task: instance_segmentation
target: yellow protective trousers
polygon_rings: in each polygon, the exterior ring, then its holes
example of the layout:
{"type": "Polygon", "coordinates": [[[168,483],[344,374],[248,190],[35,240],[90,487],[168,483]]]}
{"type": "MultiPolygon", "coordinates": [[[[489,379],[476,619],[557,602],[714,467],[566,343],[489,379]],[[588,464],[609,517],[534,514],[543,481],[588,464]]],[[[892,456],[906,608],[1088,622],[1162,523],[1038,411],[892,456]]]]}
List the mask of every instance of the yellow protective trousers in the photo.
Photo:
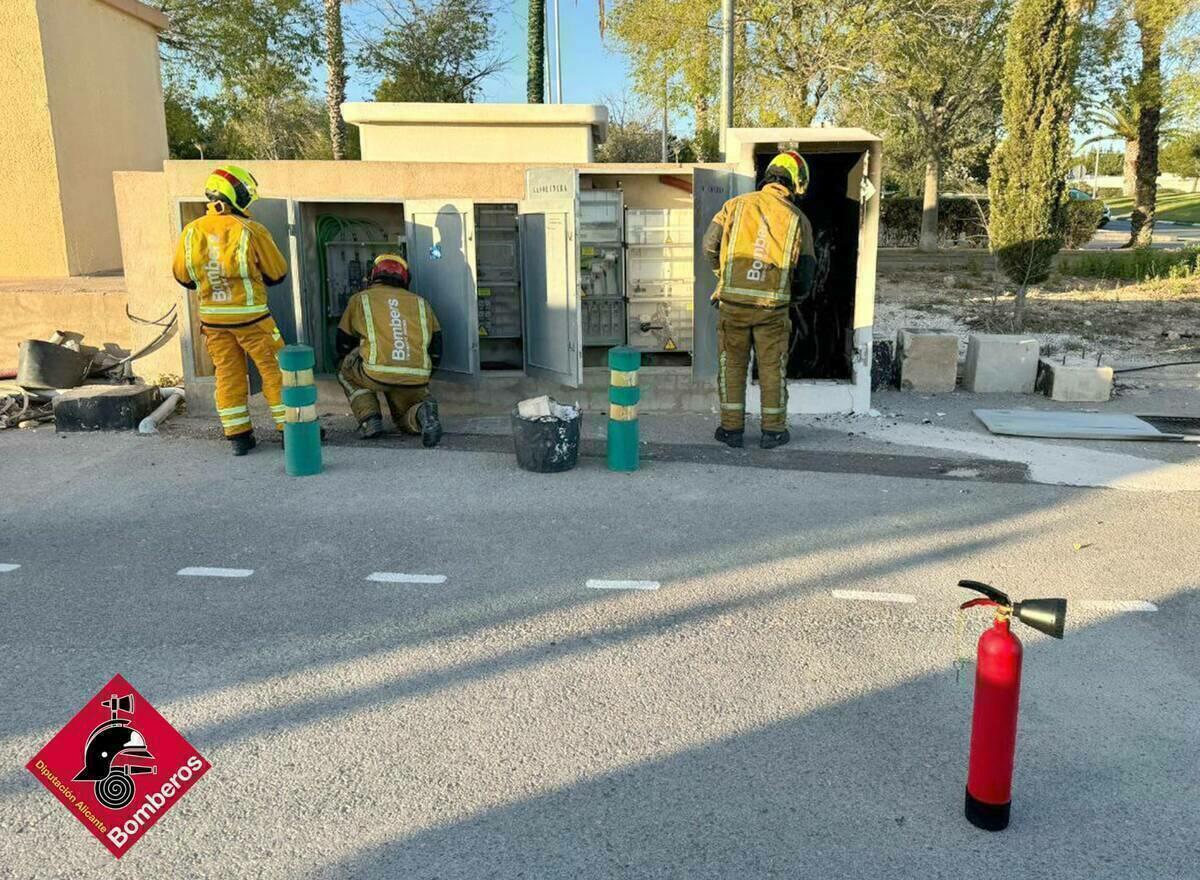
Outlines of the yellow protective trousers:
{"type": "Polygon", "coordinates": [[[721,409],[721,426],[727,430],[740,431],[744,429],[746,385],[752,349],[757,364],[761,394],[762,414],[761,422],[763,431],[783,431],[786,427],[787,395],[786,369],[791,327],[788,308],[766,309],[721,303],[718,322],[719,366],[718,386],[721,409]]]}
{"type": "Polygon", "coordinates": [[[400,431],[410,434],[421,434],[421,427],[417,417],[420,404],[431,396],[427,385],[399,385],[382,383],[366,374],[361,354],[356,350],[346,357],[339,368],[338,379],[346,394],[354,416],[360,424],[368,418],[382,415],[378,396],[381,392],[386,400],[394,424],[400,431]]]}
{"type": "Polygon", "coordinates": [[[244,326],[223,327],[202,324],[201,331],[215,367],[215,402],[225,436],[230,437],[252,431],[252,426],[247,403],[249,390],[247,356],[253,361],[262,379],[262,393],[268,404],[277,429],[283,429],[285,408],[282,402],[282,377],[276,354],[285,346],[280,332],[270,316],[244,326]]]}

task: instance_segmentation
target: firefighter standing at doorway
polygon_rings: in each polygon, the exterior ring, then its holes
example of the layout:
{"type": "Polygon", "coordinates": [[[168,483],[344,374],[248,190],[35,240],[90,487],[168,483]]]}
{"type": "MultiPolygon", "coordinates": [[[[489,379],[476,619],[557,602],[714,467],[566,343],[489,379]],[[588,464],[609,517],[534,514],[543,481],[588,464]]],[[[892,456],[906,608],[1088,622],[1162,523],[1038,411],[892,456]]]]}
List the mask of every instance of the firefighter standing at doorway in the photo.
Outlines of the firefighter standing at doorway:
{"type": "Polygon", "coordinates": [[[425,448],[437,445],[443,435],[436,404],[427,387],[433,370],[439,365],[442,353],[442,334],[436,315],[425,299],[409,291],[410,274],[406,261],[396,254],[382,254],[374,260],[370,286],[353,295],[340,322],[336,340],[336,352],[341,361],[337,374],[364,439],[373,439],[384,433],[378,393],[383,393],[396,428],[406,434],[420,434],[425,448]]]}
{"type": "Polygon", "coordinates": [[[287,275],[287,264],[266,228],[249,217],[249,206],[258,198],[256,178],[249,172],[232,164],[216,168],[206,181],[205,194],[209,202],[206,215],[186,225],[178,241],[173,264],[173,275],[182,286],[196,291],[202,334],[215,368],[215,404],[225,435],[232,443],[234,456],[246,455],[256,444],[248,408],[247,354],[257,367],[276,428],[282,432],[285,410],[281,397],[282,377],[276,354],[285,344],[268,308],[267,287],[281,283],[287,275]]]}
{"type": "Polygon", "coordinates": [[[806,191],[810,177],[807,162],[795,151],[782,152],[769,163],[760,190],[728,200],[709,226],[703,240],[703,249],[719,279],[713,298],[719,309],[718,319],[720,424],[714,438],[738,449],[743,445],[746,385],[751,349],[755,356],[761,390],[761,447],[768,449],[790,442],[786,425],[787,393],[786,375],[790,333],[789,306],[808,295],[815,269],[812,226],[794,202],[806,191]]]}

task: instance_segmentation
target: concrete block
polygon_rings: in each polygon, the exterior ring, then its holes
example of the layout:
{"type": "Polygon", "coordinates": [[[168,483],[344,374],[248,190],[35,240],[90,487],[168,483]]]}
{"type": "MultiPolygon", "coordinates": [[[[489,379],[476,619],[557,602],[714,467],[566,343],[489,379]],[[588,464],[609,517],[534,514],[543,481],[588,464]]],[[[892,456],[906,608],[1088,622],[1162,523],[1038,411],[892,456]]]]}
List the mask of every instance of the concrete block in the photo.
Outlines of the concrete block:
{"type": "Polygon", "coordinates": [[[1064,363],[1041,359],[1039,383],[1046,396],[1058,401],[1071,402],[1098,402],[1110,400],[1113,381],[1113,369],[1086,363],[1064,363]]]}
{"type": "Polygon", "coordinates": [[[963,380],[964,389],[977,393],[1011,392],[1020,393],[1033,393],[1037,379],[1040,345],[1036,338],[1020,335],[970,334],[963,380]]]}
{"type": "Polygon", "coordinates": [[[898,334],[897,351],[899,386],[902,390],[922,392],[950,392],[956,388],[958,357],[958,338],[956,334],[915,329],[901,329],[898,334]]]}
{"type": "Polygon", "coordinates": [[[157,387],[142,385],[85,385],[64,392],[54,399],[53,408],[56,430],[62,432],[101,430],[132,430],[161,402],[157,387]]]}

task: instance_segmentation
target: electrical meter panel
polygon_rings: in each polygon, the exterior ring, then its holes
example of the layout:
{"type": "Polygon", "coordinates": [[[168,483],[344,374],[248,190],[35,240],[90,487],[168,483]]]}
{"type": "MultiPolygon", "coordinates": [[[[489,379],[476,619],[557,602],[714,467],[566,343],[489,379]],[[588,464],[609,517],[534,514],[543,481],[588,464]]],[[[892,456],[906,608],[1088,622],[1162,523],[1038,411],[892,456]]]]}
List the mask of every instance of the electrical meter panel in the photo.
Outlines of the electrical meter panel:
{"type": "Polygon", "coordinates": [[[694,284],[693,217],[689,209],[631,209],[626,210],[628,326],[629,344],[636,349],[653,352],[690,352],[692,348],[694,284]]]}
{"type": "Polygon", "coordinates": [[[324,273],[326,314],[329,319],[339,319],[344,312],[352,295],[368,286],[371,270],[376,257],[385,253],[399,253],[402,257],[407,255],[404,241],[348,241],[327,241],[325,248],[324,273]]]}
{"type": "Polygon", "coordinates": [[[475,210],[476,260],[479,332],[481,339],[519,339],[522,335],[519,239],[516,205],[476,205],[475,210]]]}
{"type": "Polygon", "coordinates": [[[584,190],[579,193],[579,216],[580,266],[583,337],[584,346],[606,346],[619,345],[625,343],[624,262],[622,239],[623,193],[619,190],[584,190]]]}

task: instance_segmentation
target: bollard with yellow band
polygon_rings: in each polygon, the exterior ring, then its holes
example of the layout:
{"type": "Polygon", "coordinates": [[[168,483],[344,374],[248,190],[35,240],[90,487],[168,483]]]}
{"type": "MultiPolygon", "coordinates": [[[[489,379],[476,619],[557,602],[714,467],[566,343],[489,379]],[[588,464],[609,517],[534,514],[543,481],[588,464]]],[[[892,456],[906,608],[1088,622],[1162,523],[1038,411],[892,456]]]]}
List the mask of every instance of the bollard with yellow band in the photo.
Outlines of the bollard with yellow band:
{"type": "Polygon", "coordinates": [[[283,378],[282,400],[285,407],[284,439],[285,443],[285,463],[287,474],[294,476],[316,475],[322,472],[322,461],[320,429],[316,413],[317,391],[314,381],[313,371],[315,360],[313,348],[303,345],[287,345],[279,352],[278,356],[283,378]]]}
{"type": "Polygon", "coordinates": [[[607,438],[607,457],[609,469],[616,471],[636,471],[639,466],[639,437],[638,406],[640,399],[638,372],[641,361],[640,351],[620,345],[609,350],[608,359],[610,370],[610,413],[607,438]]]}

